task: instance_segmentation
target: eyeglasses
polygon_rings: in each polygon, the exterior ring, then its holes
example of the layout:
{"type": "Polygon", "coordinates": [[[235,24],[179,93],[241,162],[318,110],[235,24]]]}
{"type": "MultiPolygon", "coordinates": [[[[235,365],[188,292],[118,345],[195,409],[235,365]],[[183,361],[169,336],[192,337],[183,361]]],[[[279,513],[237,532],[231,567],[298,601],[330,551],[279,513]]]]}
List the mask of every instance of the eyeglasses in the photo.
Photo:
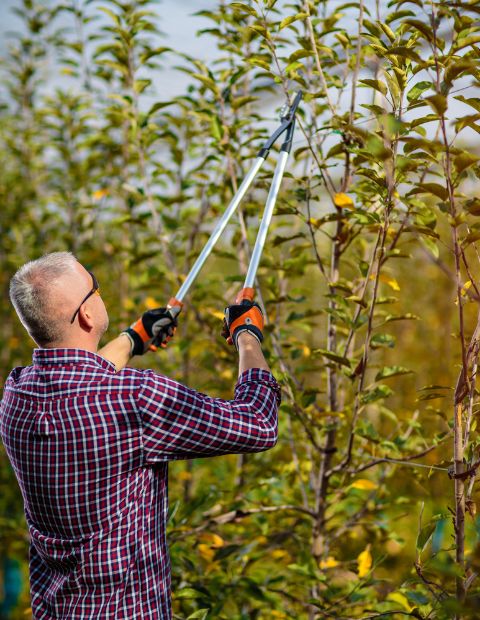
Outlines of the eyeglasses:
{"type": "Polygon", "coordinates": [[[98,282],[92,272],[88,271],[88,272],[92,279],[93,288],[90,291],[85,297],[74,314],[71,320],[71,325],[74,322],[76,317],[80,310],[81,306],[88,298],[94,294],[96,294],[100,295],[100,290],[98,282]]]}

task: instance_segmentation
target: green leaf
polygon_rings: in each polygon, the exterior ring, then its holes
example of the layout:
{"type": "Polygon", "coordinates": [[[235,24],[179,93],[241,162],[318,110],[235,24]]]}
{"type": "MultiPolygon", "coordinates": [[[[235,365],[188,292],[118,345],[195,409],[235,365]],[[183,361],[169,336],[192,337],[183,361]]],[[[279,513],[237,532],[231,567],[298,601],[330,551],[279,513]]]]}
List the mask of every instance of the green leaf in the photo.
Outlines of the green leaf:
{"type": "Polygon", "coordinates": [[[447,99],[444,95],[436,94],[425,98],[425,101],[427,101],[435,112],[440,116],[441,116],[446,112],[448,105],[447,99]]]}
{"type": "Polygon", "coordinates": [[[395,344],[395,338],[389,334],[385,333],[376,334],[372,336],[370,344],[372,349],[376,349],[381,347],[388,348],[394,348],[395,344]]]}
{"type": "Polygon", "coordinates": [[[313,51],[304,49],[299,49],[292,53],[288,58],[288,63],[291,63],[298,60],[302,58],[309,57],[313,55],[313,51]]]}
{"type": "Polygon", "coordinates": [[[447,188],[437,183],[420,183],[412,190],[407,195],[423,194],[421,193],[433,194],[445,202],[448,198],[448,192],[447,188]]]}
{"type": "Polygon", "coordinates": [[[467,98],[461,95],[457,96],[453,98],[464,103],[475,109],[476,111],[480,113],[480,98],[467,98]]]}
{"type": "Polygon", "coordinates": [[[398,47],[393,47],[389,49],[384,54],[388,56],[400,57],[408,59],[413,60],[418,63],[422,63],[422,60],[418,53],[411,48],[404,46],[396,46],[398,47]]]}
{"type": "Polygon", "coordinates": [[[173,104],[175,102],[173,101],[166,101],[164,102],[158,102],[152,105],[150,109],[148,110],[147,115],[149,117],[157,111],[173,104]]]}
{"type": "Polygon", "coordinates": [[[453,163],[456,170],[459,174],[467,168],[477,163],[480,159],[480,157],[468,152],[464,152],[454,157],[453,163]]]}
{"type": "Polygon", "coordinates": [[[262,59],[257,56],[254,57],[246,59],[248,63],[266,70],[266,71],[271,72],[271,66],[269,63],[262,59]]]}
{"type": "Polygon", "coordinates": [[[419,20],[407,18],[402,22],[405,24],[410,26],[422,35],[425,39],[433,44],[434,38],[433,32],[431,26],[419,20]]]}
{"type": "Polygon", "coordinates": [[[419,552],[423,551],[430,540],[434,532],[436,527],[436,522],[430,523],[422,527],[417,537],[416,543],[416,547],[419,552]]]}
{"type": "Polygon", "coordinates": [[[185,599],[193,599],[201,597],[205,595],[201,592],[192,588],[187,587],[176,591],[175,596],[176,598],[185,599]]]}
{"type": "Polygon", "coordinates": [[[469,233],[462,239],[461,243],[462,247],[466,247],[472,243],[474,243],[480,239],[480,231],[473,231],[469,233]]]}
{"type": "Polygon", "coordinates": [[[221,139],[223,135],[223,129],[222,124],[218,116],[214,115],[211,120],[211,125],[210,123],[212,136],[217,140],[221,140],[221,139]]]}
{"type": "Polygon", "coordinates": [[[407,369],[401,366],[389,366],[391,367],[386,366],[375,375],[375,382],[382,379],[389,378],[401,375],[411,374],[413,371],[407,369]]]}
{"type": "Polygon", "coordinates": [[[480,133],[480,127],[477,123],[480,119],[480,113],[475,115],[471,115],[465,116],[459,119],[455,123],[455,131],[459,132],[466,127],[473,129],[478,133],[480,133]]]}
{"type": "Polygon", "coordinates": [[[388,386],[384,384],[380,384],[380,385],[366,391],[362,395],[360,399],[362,404],[369,404],[388,397],[394,393],[392,389],[388,386]]]}
{"type": "Polygon", "coordinates": [[[464,205],[464,208],[472,215],[476,216],[480,216],[480,199],[478,198],[474,198],[467,200],[464,205]]]}
{"type": "Polygon", "coordinates": [[[439,248],[437,242],[433,239],[427,236],[423,235],[420,238],[421,242],[434,257],[438,259],[439,257],[439,248]]]}
{"type": "Polygon", "coordinates": [[[378,23],[380,27],[388,38],[389,38],[390,42],[393,42],[395,40],[396,36],[394,32],[392,30],[387,24],[380,21],[378,23]]]}
{"type": "Polygon", "coordinates": [[[194,612],[188,616],[187,620],[205,620],[210,612],[210,608],[203,608],[205,609],[200,609],[194,612]]]}
{"type": "Polygon", "coordinates": [[[255,9],[251,6],[243,3],[237,2],[233,2],[229,4],[229,8],[231,8],[237,11],[245,13],[251,15],[255,17],[259,17],[255,9]]]}
{"type": "Polygon", "coordinates": [[[388,15],[385,20],[385,23],[389,24],[399,19],[403,19],[404,17],[415,16],[415,12],[408,10],[401,10],[399,11],[395,11],[395,12],[388,15]]]}
{"type": "Polygon", "coordinates": [[[304,12],[300,12],[295,15],[286,17],[281,21],[279,26],[279,30],[281,30],[285,28],[296,21],[303,20],[309,16],[304,12]]]}
{"type": "Polygon", "coordinates": [[[349,359],[324,349],[312,349],[312,355],[320,355],[340,365],[350,368],[351,364],[349,359]]]}
{"type": "Polygon", "coordinates": [[[416,101],[420,96],[424,92],[429,89],[433,87],[431,82],[424,81],[420,81],[414,85],[406,95],[409,102],[416,101]]]}
{"type": "Polygon", "coordinates": [[[134,85],[134,89],[137,94],[141,94],[151,83],[151,80],[147,79],[138,79],[140,80],[135,80],[134,85]]]}
{"type": "Polygon", "coordinates": [[[375,89],[383,95],[386,96],[388,91],[387,87],[384,83],[379,80],[371,79],[361,79],[360,83],[375,89]]]}
{"type": "Polygon", "coordinates": [[[451,61],[447,67],[444,74],[444,82],[447,84],[452,84],[453,81],[467,71],[470,72],[479,66],[473,62],[466,59],[459,59],[461,60],[451,61]]]}
{"type": "Polygon", "coordinates": [[[203,83],[206,87],[214,93],[217,94],[219,93],[218,87],[215,81],[210,77],[202,74],[197,73],[193,73],[192,72],[191,77],[198,80],[203,83]]]}

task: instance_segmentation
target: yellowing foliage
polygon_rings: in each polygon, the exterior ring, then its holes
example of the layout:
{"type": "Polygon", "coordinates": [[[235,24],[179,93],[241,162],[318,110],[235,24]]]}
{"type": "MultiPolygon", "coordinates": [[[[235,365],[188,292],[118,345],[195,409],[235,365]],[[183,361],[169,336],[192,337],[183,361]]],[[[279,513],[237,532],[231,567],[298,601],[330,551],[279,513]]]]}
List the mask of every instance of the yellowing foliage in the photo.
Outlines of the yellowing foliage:
{"type": "Polygon", "coordinates": [[[325,560],[321,560],[319,563],[319,568],[322,569],[334,568],[335,567],[339,564],[337,560],[332,556],[328,556],[325,560]]]}
{"type": "Polygon", "coordinates": [[[218,535],[214,533],[205,532],[207,533],[202,533],[199,537],[199,538],[202,542],[207,543],[212,546],[218,548],[224,546],[225,543],[223,539],[218,535]]]}
{"type": "Polygon", "coordinates": [[[352,199],[347,194],[343,193],[337,193],[334,197],[334,205],[340,208],[354,209],[354,203],[352,199]]]}
{"type": "Polygon", "coordinates": [[[100,189],[93,192],[92,197],[94,201],[99,201],[103,198],[108,194],[108,190],[104,189],[100,189]]]}
{"type": "Polygon", "coordinates": [[[156,299],[150,296],[148,296],[145,300],[145,306],[150,310],[157,308],[159,308],[161,305],[156,299]]]}
{"type": "Polygon", "coordinates": [[[398,603],[404,607],[409,613],[413,610],[413,606],[410,605],[405,595],[400,592],[392,592],[388,594],[387,599],[388,600],[398,603]]]}
{"type": "Polygon", "coordinates": [[[181,471],[176,475],[176,479],[183,482],[184,481],[192,479],[192,473],[188,471],[181,471]]]}
{"type": "Polygon", "coordinates": [[[199,553],[201,557],[208,561],[212,561],[215,554],[215,550],[211,548],[208,544],[200,543],[197,548],[199,553]]]}
{"type": "Polygon", "coordinates": [[[354,489],[365,490],[369,491],[377,488],[377,483],[376,485],[373,481],[366,479],[359,479],[355,481],[349,486],[354,489]]]}
{"type": "MultiPolygon", "coordinates": [[[[396,291],[400,291],[401,290],[397,280],[394,278],[386,274],[382,273],[379,276],[379,281],[384,283],[391,287],[392,289],[396,291]]],[[[377,275],[373,274],[370,277],[371,280],[374,280],[376,276],[377,275]]]]}
{"type": "Polygon", "coordinates": [[[372,566],[372,561],[373,563],[372,556],[370,550],[371,545],[369,543],[366,548],[358,555],[357,560],[358,567],[357,571],[360,578],[364,577],[368,575],[372,566]]]}

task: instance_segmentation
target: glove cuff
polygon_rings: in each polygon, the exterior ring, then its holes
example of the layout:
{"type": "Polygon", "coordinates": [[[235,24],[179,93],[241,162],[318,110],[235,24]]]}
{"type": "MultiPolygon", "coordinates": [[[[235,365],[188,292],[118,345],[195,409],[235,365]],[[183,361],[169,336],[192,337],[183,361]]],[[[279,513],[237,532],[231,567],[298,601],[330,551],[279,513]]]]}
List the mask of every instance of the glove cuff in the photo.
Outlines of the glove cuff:
{"type": "Polygon", "coordinates": [[[244,324],[236,328],[233,333],[232,337],[235,347],[238,352],[238,337],[242,332],[246,331],[255,337],[257,341],[261,344],[263,340],[263,335],[261,330],[257,327],[253,325],[248,325],[244,324]]]}
{"type": "Polygon", "coordinates": [[[145,352],[145,343],[137,332],[130,327],[125,330],[122,333],[126,335],[130,340],[132,345],[131,354],[132,356],[141,355],[145,352]]]}

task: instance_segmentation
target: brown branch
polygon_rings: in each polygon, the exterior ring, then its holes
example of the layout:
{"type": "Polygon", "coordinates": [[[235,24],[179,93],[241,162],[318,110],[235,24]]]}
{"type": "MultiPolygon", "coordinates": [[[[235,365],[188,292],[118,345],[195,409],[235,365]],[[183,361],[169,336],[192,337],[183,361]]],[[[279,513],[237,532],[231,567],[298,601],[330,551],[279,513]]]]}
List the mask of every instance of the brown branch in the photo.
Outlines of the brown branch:
{"type": "Polygon", "coordinates": [[[262,514],[275,513],[285,511],[298,512],[315,519],[315,512],[301,506],[287,504],[278,506],[266,506],[244,510],[240,509],[233,510],[215,517],[211,517],[199,526],[188,531],[176,530],[175,529],[170,532],[170,536],[175,537],[174,540],[179,540],[201,532],[215,525],[222,525],[230,523],[234,523],[242,519],[258,514],[262,514]]]}
{"type": "MultiPolygon", "coordinates": [[[[428,454],[440,446],[442,444],[437,444],[437,445],[429,447],[422,451],[421,452],[404,457],[396,459],[394,459],[396,463],[400,464],[403,462],[409,462],[422,457],[428,454]]],[[[354,469],[348,469],[348,474],[355,475],[379,464],[389,462],[389,457],[382,457],[374,460],[358,468],[354,469]]]]}

